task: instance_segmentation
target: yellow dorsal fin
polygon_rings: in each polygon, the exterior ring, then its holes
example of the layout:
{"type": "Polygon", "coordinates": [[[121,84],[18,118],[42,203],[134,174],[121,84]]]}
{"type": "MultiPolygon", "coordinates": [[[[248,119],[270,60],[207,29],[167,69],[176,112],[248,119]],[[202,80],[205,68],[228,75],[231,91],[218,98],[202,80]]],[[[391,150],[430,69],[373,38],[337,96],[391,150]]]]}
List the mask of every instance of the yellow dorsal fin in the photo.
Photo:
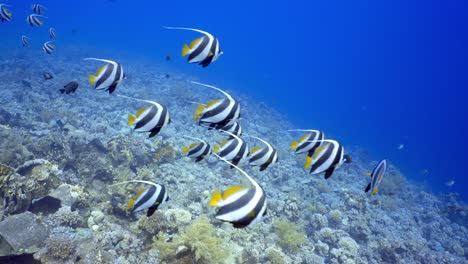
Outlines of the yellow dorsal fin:
{"type": "Polygon", "coordinates": [[[222,147],[227,143],[228,143],[229,140],[224,140],[220,143],[220,147],[222,147]]]}
{"type": "Polygon", "coordinates": [[[189,48],[192,49],[197,45],[199,41],[202,41],[200,40],[204,37],[200,37],[200,38],[195,39],[190,43],[189,48]]]}
{"type": "Polygon", "coordinates": [[[309,156],[306,157],[306,162],[304,166],[304,170],[305,169],[309,168],[312,162],[313,158],[309,156]]]}
{"type": "Polygon", "coordinates": [[[209,101],[206,105],[206,107],[209,107],[220,101],[220,99],[217,99],[209,101]]]}
{"type": "Polygon", "coordinates": [[[292,151],[295,151],[298,145],[298,142],[294,141],[290,144],[292,145],[290,146],[292,151]]]}
{"type": "Polygon", "coordinates": [[[133,209],[135,200],[134,199],[130,199],[128,202],[127,209],[129,210],[133,209]]]}
{"type": "Polygon", "coordinates": [[[372,173],[370,171],[369,173],[368,171],[367,176],[372,177],[372,173]]]}
{"type": "Polygon", "coordinates": [[[189,150],[190,149],[186,146],[185,145],[182,149],[182,153],[186,154],[189,150]]]}
{"type": "Polygon", "coordinates": [[[323,146],[319,146],[315,151],[313,157],[314,159],[317,158],[317,157],[324,149],[326,145],[321,145],[323,146]]]}
{"type": "Polygon", "coordinates": [[[133,126],[134,122],[135,124],[136,117],[133,115],[129,114],[128,117],[128,124],[129,126],[133,126]]]}
{"type": "Polygon", "coordinates": [[[260,146],[256,146],[252,149],[251,150],[251,154],[253,154],[262,148],[260,146]]]}
{"type": "Polygon", "coordinates": [[[216,190],[212,195],[210,200],[208,204],[210,206],[216,206],[221,200],[222,202],[222,199],[221,192],[218,190],[216,190]]]}
{"type": "Polygon", "coordinates": [[[198,145],[196,143],[192,143],[189,147],[189,149],[191,149],[195,147],[196,146],[198,145]]]}
{"type": "Polygon", "coordinates": [[[304,141],[308,138],[310,134],[306,134],[304,135],[299,139],[298,143],[302,143],[304,141]]]}
{"type": "Polygon", "coordinates": [[[107,65],[108,64],[104,65],[97,69],[96,74],[96,76],[99,76],[102,72],[103,71],[104,71],[107,66],[107,65]]]}
{"type": "Polygon", "coordinates": [[[146,109],[147,108],[143,107],[139,109],[136,113],[136,117],[138,118],[146,109]]]}
{"type": "Polygon", "coordinates": [[[186,44],[185,43],[182,49],[182,56],[184,56],[184,57],[188,55],[190,52],[190,47],[186,44]]]}
{"type": "Polygon", "coordinates": [[[96,76],[92,75],[88,75],[89,83],[90,81],[91,86],[94,86],[96,82],[96,76]]]}
{"type": "Polygon", "coordinates": [[[214,151],[213,149],[214,153],[218,153],[219,149],[219,145],[215,144],[214,147],[214,151]]]}
{"type": "Polygon", "coordinates": [[[223,193],[223,200],[225,200],[230,196],[246,188],[244,186],[236,185],[237,186],[232,186],[227,188],[223,193]]]}
{"type": "Polygon", "coordinates": [[[197,121],[200,117],[201,116],[203,111],[205,108],[206,107],[202,104],[199,104],[194,114],[194,121],[197,121]]]}

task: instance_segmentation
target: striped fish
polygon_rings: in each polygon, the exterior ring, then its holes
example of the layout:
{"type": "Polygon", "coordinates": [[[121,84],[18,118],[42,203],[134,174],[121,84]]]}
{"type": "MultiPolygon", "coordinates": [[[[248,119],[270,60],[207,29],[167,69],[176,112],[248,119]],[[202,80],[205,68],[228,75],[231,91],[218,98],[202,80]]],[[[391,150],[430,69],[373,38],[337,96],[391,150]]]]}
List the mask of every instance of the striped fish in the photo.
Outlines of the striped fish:
{"type": "Polygon", "coordinates": [[[50,28],[49,31],[49,35],[51,39],[55,39],[56,37],[56,33],[54,28],[50,28]]]}
{"type": "Polygon", "coordinates": [[[21,40],[23,47],[29,47],[29,39],[28,37],[23,35],[21,38],[21,40]]]}
{"type": "Polygon", "coordinates": [[[322,140],[324,140],[325,136],[323,132],[319,130],[309,129],[297,129],[295,130],[287,130],[290,131],[300,131],[309,132],[301,137],[298,141],[293,141],[291,144],[291,150],[295,152],[294,153],[298,154],[303,153],[307,153],[308,156],[312,156],[316,149],[323,144],[322,140]]]}
{"type": "Polygon", "coordinates": [[[146,216],[148,217],[152,216],[159,206],[163,204],[169,200],[169,197],[166,189],[164,185],[157,184],[149,181],[135,180],[126,181],[115,184],[110,186],[114,186],[129,183],[142,183],[147,184],[152,186],[142,190],[137,193],[135,198],[128,201],[127,209],[133,211],[131,212],[136,212],[148,209],[146,216]]]}
{"type": "Polygon", "coordinates": [[[378,191],[378,187],[380,184],[386,171],[387,165],[386,160],[381,160],[378,164],[374,169],[369,175],[371,177],[371,181],[368,185],[365,190],[365,192],[367,192],[372,189],[371,194],[371,195],[375,195],[378,191]]]}
{"type": "Polygon", "coordinates": [[[31,7],[32,11],[37,14],[42,15],[45,13],[45,9],[46,9],[43,5],[37,4],[33,4],[31,7]]]}
{"type": "MultiPolygon", "coordinates": [[[[234,122],[234,123],[228,125],[220,129],[229,132],[235,135],[240,137],[242,134],[242,128],[238,122],[234,122]]],[[[229,135],[229,139],[231,139],[234,137],[230,136],[229,135]]]]}
{"type": "Polygon", "coordinates": [[[44,43],[42,48],[44,52],[48,54],[53,54],[51,53],[55,52],[56,46],[50,43],[51,42],[53,41],[49,41],[44,43]]]}
{"type": "Polygon", "coordinates": [[[0,21],[3,22],[10,22],[12,18],[12,13],[7,9],[8,5],[4,4],[0,4],[0,21]]]}
{"type": "Polygon", "coordinates": [[[192,41],[190,45],[184,44],[182,51],[182,56],[188,56],[188,63],[199,63],[202,67],[206,67],[210,64],[218,59],[223,53],[220,48],[218,39],[211,34],[207,32],[197,29],[190,28],[172,27],[164,27],[167,29],[173,29],[188,30],[197,32],[203,34],[203,36],[192,41]]]}
{"type": "Polygon", "coordinates": [[[238,165],[241,160],[247,157],[249,152],[248,147],[246,142],[239,137],[226,131],[222,131],[230,135],[235,138],[223,141],[220,145],[214,145],[214,152],[222,158],[228,161],[234,165],[238,165]]]}
{"type": "Polygon", "coordinates": [[[28,24],[32,27],[38,27],[43,25],[43,21],[38,17],[43,17],[43,16],[36,14],[32,14],[28,16],[26,20],[28,24]]]}
{"type": "Polygon", "coordinates": [[[124,77],[124,73],[122,65],[120,63],[113,61],[104,59],[90,58],[86,58],[83,60],[93,60],[100,61],[108,63],[101,67],[97,70],[96,75],[89,75],[88,78],[91,85],[97,90],[105,90],[109,92],[109,94],[113,93],[124,77]]]}
{"type": "Polygon", "coordinates": [[[158,103],[152,101],[139,99],[131,97],[120,95],[116,95],[121,97],[149,103],[152,105],[146,108],[142,108],[137,111],[136,115],[128,115],[128,125],[133,126],[133,130],[137,132],[149,132],[149,138],[156,136],[160,132],[162,128],[169,124],[171,121],[168,109],[164,106],[158,103]]]}
{"type": "Polygon", "coordinates": [[[261,141],[266,145],[265,147],[261,147],[257,146],[252,149],[250,153],[249,164],[251,166],[259,166],[261,171],[265,170],[269,165],[274,164],[278,161],[278,157],[277,150],[273,147],[269,143],[262,139],[257,137],[251,136],[252,137],[257,139],[261,141]]]}
{"type": "Polygon", "coordinates": [[[198,143],[193,143],[189,146],[184,146],[182,150],[182,151],[187,157],[191,158],[195,158],[195,162],[199,162],[211,154],[212,151],[210,146],[209,143],[204,140],[197,138],[186,136],[187,137],[191,139],[199,141],[198,143]]]}
{"type": "Polygon", "coordinates": [[[192,83],[200,85],[217,90],[224,94],[227,97],[220,99],[212,100],[205,105],[199,104],[194,115],[194,119],[200,125],[208,126],[210,128],[220,129],[234,123],[239,119],[240,115],[240,104],[227,93],[220,89],[216,87],[192,81],[192,83]]]}
{"type": "Polygon", "coordinates": [[[325,172],[325,179],[327,179],[331,176],[334,171],[344,163],[350,163],[351,159],[349,155],[344,155],[344,147],[338,142],[334,140],[319,140],[326,143],[317,148],[313,155],[314,156],[307,156],[307,160],[304,168],[306,169],[310,167],[310,174],[314,175],[320,173],[325,172]]]}
{"type": "Polygon", "coordinates": [[[251,178],[248,174],[238,167],[219,156],[215,154],[217,156],[222,160],[234,167],[238,170],[249,180],[253,187],[239,186],[232,186],[228,188],[221,193],[221,191],[217,190],[213,193],[208,205],[219,208],[216,213],[215,218],[222,221],[231,223],[234,228],[242,228],[250,226],[261,220],[267,214],[267,201],[265,192],[257,182],[251,178]]]}

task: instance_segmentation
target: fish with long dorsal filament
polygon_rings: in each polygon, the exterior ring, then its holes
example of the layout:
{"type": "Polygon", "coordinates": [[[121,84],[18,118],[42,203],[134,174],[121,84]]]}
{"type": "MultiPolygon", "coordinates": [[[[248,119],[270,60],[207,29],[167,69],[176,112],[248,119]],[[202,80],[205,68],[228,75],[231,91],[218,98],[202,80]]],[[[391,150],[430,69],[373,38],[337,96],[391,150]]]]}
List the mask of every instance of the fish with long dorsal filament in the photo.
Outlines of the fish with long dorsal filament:
{"type": "Polygon", "coordinates": [[[40,19],[40,17],[45,18],[44,16],[36,14],[32,14],[28,16],[27,16],[26,20],[28,24],[32,27],[38,27],[42,26],[44,22],[40,19]]]}
{"type": "Polygon", "coordinates": [[[241,138],[229,132],[221,130],[221,131],[230,135],[234,138],[225,140],[219,144],[215,144],[213,152],[224,159],[228,160],[231,164],[236,165],[243,159],[247,157],[249,152],[248,146],[246,142],[241,138]]]}
{"type": "Polygon", "coordinates": [[[317,148],[312,156],[307,156],[306,160],[306,164],[304,165],[304,169],[308,169],[310,167],[309,173],[313,175],[325,172],[325,179],[328,179],[333,173],[337,169],[344,163],[351,163],[351,157],[344,154],[344,147],[338,141],[334,140],[324,139],[326,140],[316,140],[311,142],[321,141],[325,143],[317,148]]]}
{"type": "Polygon", "coordinates": [[[124,73],[122,65],[119,63],[111,60],[94,58],[86,58],[83,60],[93,60],[108,63],[97,69],[96,75],[89,75],[88,78],[91,85],[94,89],[99,90],[103,90],[107,91],[111,94],[115,91],[117,87],[124,78],[124,73]]]}
{"type": "Polygon", "coordinates": [[[8,9],[9,5],[4,4],[0,4],[0,20],[2,23],[5,22],[10,22],[12,18],[12,14],[8,9]]]}
{"type": "Polygon", "coordinates": [[[274,148],[271,144],[264,140],[260,138],[253,136],[248,136],[254,138],[264,143],[266,145],[263,147],[257,146],[253,148],[252,149],[250,153],[249,160],[249,165],[252,166],[258,166],[260,167],[260,171],[264,171],[266,169],[271,165],[276,163],[278,160],[278,154],[276,148],[274,148]]]}
{"type": "Polygon", "coordinates": [[[375,195],[378,191],[378,187],[380,184],[386,171],[387,165],[387,164],[386,160],[381,160],[371,173],[368,173],[368,176],[371,177],[371,181],[367,186],[364,191],[367,192],[371,189],[371,195],[375,195]]]}
{"type": "Polygon", "coordinates": [[[324,143],[318,140],[323,140],[325,139],[325,135],[323,131],[312,129],[291,129],[290,131],[305,132],[309,132],[301,137],[298,141],[293,141],[291,144],[291,150],[296,154],[307,153],[307,156],[312,156],[316,149],[324,143]]]}
{"type": "Polygon", "coordinates": [[[42,49],[46,54],[51,54],[55,52],[56,48],[57,47],[53,44],[50,43],[53,41],[48,41],[44,43],[42,49]]]}
{"type": "Polygon", "coordinates": [[[182,149],[182,153],[184,153],[187,157],[196,159],[195,160],[195,162],[199,162],[201,161],[212,153],[212,150],[208,142],[199,138],[187,136],[184,137],[186,137],[195,140],[196,140],[200,142],[190,144],[189,146],[184,146],[182,149]]]}

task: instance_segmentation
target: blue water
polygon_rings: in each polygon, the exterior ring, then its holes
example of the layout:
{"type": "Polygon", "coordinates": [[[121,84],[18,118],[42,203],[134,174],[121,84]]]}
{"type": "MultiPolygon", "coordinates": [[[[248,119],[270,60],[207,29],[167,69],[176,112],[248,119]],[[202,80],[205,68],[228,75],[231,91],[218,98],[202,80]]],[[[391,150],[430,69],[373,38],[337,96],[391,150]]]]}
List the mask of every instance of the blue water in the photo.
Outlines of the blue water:
{"type": "Polygon", "coordinates": [[[196,75],[204,82],[254,97],[259,102],[264,102],[282,112],[299,128],[315,128],[324,130],[328,136],[339,140],[345,145],[357,145],[365,148],[374,160],[387,158],[411,180],[426,182],[434,192],[458,192],[467,199],[465,169],[468,130],[467,123],[468,52],[467,1],[335,1],[126,1],[122,0],[110,1],[41,1],[48,9],[45,27],[32,30],[25,22],[26,15],[30,13],[29,6],[19,1],[3,0],[11,6],[14,17],[13,22],[0,24],[2,58],[21,48],[20,37],[23,33],[31,38],[31,46],[39,52],[42,43],[48,39],[48,26],[56,27],[59,38],[56,42],[59,53],[61,45],[96,47],[117,59],[123,54],[162,63],[168,53],[172,56],[171,65],[181,71],[196,75]],[[218,37],[224,53],[218,60],[206,68],[188,64],[180,56],[181,46],[200,35],[196,33],[163,29],[162,26],[180,26],[204,29],[218,37]],[[449,188],[443,183],[452,178],[456,184],[449,188]],[[400,144],[405,144],[402,150],[397,149],[400,144]]]}

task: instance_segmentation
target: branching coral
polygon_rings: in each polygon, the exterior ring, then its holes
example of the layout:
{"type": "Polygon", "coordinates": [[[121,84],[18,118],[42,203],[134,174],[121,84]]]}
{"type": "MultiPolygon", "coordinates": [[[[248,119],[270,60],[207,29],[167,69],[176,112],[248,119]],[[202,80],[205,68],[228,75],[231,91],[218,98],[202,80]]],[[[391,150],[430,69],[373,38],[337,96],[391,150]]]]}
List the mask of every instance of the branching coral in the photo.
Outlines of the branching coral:
{"type": "Polygon", "coordinates": [[[47,240],[47,250],[48,254],[54,258],[64,260],[68,259],[74,254],[75,250],[75,246],[72,240],[65,238],[51,238],[47,240]]]}
{"type": "Polygon", "coordinates": [[[278,235],[279,239],[278,243],[283,249],[295,252],[299,250],[300,246],[304,244],[306,240],[306,236],[300,230],[298,226],[290,222],[283,220],[277,219],[274,223],[276,234],[278,235]]]}

